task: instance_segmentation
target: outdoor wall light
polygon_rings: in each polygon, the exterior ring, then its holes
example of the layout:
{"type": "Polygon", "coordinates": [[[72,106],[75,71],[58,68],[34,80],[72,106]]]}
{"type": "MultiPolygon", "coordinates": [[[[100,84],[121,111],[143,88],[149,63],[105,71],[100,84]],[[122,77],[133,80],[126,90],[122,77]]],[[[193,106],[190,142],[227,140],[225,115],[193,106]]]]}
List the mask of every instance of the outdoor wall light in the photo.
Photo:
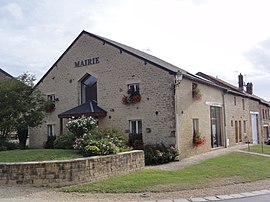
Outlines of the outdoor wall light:
{"type": "Polygon", "coordinates": [[[181,80],[182,82],[183,77],[183,73],[179,70],[178,71],[176,74],[175,79],[175,83],[176,85],[180,84],[181,80]]]}

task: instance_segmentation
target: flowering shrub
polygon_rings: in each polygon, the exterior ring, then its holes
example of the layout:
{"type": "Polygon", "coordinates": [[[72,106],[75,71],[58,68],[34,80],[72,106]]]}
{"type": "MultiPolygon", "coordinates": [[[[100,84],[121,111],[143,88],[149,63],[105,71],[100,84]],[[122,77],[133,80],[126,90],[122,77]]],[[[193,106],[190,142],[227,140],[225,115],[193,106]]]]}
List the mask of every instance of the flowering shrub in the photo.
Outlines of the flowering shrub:
{"type": "Polygon", "coordinates": [[[77,149],[81,151],[81,152],[84,156],[103,155],[115,154],[119,152],[132,150],[125,145],[126,141],[123,135],[112,129],[100,129],[96,128],[87,134],[85,134],[81,137],[76,139],[74,146],[74,149],[77,149]]]}
{"type": "Polygon", "coordinates": [[[82,137],[83,135],[84,134],[89,132],[97,126],[97,122],[93,117],[89,116],[90,117],[86,117],[76,118],[78,119],[73,118],[67,122],[66,126],[70,132],[74,134],[77,137],[82,137]]]}
{"type": "Polygon", "coordinates": [[[156,144],[158,145],[146,145],[144,149],[145,157],[145,164],[148,165],[155,165],[162,164],[170,162],[175,161],[179,154],[178,150],[172,145],[168,148],[165,145],[161,144],[162,145],[156,144]]]}
{"type": "Polygon", "coordinates": [[[195,133],[193,137],[193,144],[196,146],[202,145],[206,143],[206,141],[205,137],[202,137],[200,133],[195,133]]]}

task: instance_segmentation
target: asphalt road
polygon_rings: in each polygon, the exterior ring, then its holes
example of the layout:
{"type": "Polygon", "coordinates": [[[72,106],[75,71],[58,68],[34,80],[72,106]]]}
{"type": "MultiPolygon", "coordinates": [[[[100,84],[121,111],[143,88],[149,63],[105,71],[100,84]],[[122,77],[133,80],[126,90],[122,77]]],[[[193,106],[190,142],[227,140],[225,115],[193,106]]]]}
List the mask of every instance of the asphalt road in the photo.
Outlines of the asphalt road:
{"type": "Polygon", "coordinates": [[[264,195],[254,196],[250,197],[235,199],[222,200],[222,201],[227,202],[256,202],[254,201],[261,202],[269,202],[270,200],[270,194],[266,194],[264,195]]]}

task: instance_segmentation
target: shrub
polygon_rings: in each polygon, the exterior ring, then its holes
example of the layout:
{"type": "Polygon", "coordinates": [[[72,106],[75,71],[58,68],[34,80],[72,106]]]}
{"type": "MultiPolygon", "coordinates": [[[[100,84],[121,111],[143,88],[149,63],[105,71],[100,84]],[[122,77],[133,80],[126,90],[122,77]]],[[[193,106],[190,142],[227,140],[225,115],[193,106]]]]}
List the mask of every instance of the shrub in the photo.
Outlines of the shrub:
{"type": "Polygon", "coordinates": [[[103,155],[115,154],[121,151],[127,151],[132,150],[125,145],[126,141],[125,137],[114,129],[96,129],[87,134],[84,134],[81,138],[77,138],[74,145],[74,148],[80,150],[81,152],[84,156],[103,155]]]}
{"type": "Polygon", "coordinates": [[[165,145],[161,144],[162,145],[157,144],[155,145],[146,145],[144,149],[145,157],[145,164],[148,165],[155,165],[162,164],[170,162],[177,160],[176,159],[179,155],[178,151],[172,144],[168,149],[165,145]]]}
{"type": "Polygon", "coordinates": [[[56,137],[55,141],[54,142],[54,148],[59,149],[73,149],[73,146],[76,139],[75,135],[72,133],[69,132],[62,134],[56,137]]]}
{"type": "Polygon", "coordinates": [[[47,137],[47,141],[45,142],[44,147],[46,149],[53,149],[54,147],[54,141],[56,138],[55,134],[54,136],[49,136],[47,137]]]}
{"type": "Polygon", "coordinates": [[[4,151],[11,150],[19,149],[19,143],[11,142],[7,141],[9,140],[5,140],[1,142],[0,145],[0,151],[4,151]]]}
{"type": "Polygon", "coordinates": [[[84,149],[85,152],[87,153],[86,156],[92,156],[99,155],[101,151],[100,150],[97,146],[93,146],[87,145],[84,149]]]}
{"type": "Polygon", "coordinates": [[[78,119],[73,118],[67,122],[66,127],[67,125],[68,130],[72,133],[77,137],[81,137],[86,133],[90,132],[92,129],[96,128],[97,124],[97,122],[93,117],[89,116],[90,117],[86,117],[76,118],[78,119]]]}

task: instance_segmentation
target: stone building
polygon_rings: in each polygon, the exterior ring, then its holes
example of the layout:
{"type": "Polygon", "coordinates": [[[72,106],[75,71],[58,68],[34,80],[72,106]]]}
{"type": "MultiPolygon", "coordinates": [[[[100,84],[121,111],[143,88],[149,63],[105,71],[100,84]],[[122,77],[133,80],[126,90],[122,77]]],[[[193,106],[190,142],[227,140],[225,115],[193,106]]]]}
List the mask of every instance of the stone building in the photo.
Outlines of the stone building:
{"type": "Polygon", "coordinates": [[[0,80],[6,79],[9,78],[13,78],[11,75],[2,69],[0,67],[0,80]]]}
{"type": "Polygon", "coordinates": [[[257,129],[256,136],[258,141],[262,134],[261,125],[261,114],[264,109],[265,127],[267,126],[269,103],[236,87],[212,80],[211,76],[201,73],[193,75],[188,72],[151,55],[111,40],[83,31],[80,34],[35,86],[48,97],[46,98],[54,104],[48,112],[43,125],[30,130],[30,147],[42,147],[48,136],[55,135],[65,132],[65,125],[69,118],[83,115],[97,117],[100,128],[114,128],[129,136],[141,138],[144,144],[164,143],[166,145],[175,145],[180,151],[181,158],[208,151],[216,147],[225,147],[243,142],[252,139],[254,129],[251,125],[253,118],[253,113],[256,118],[257,129]],[[193,143],[195,134],[200,134],[205,137],[205,144],[198,146],[193,143]]]}

